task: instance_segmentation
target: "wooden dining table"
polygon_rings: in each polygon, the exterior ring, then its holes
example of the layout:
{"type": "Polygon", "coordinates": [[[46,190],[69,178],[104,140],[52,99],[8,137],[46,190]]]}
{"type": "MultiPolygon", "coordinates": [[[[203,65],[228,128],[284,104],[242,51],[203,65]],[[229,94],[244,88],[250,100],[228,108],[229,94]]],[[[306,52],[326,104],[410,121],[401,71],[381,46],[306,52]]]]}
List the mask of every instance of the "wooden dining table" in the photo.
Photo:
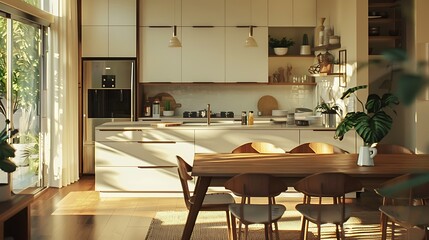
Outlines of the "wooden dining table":
{"type": "Polygon", "coordinates": [[[198,177],[194,192],[194,202],[191,206],[183,232],[182,236],[182,240],[187,240],[191,238],[196,219],[209,186],[222,186],[229,178],[242,173],[264,173],[279,177],[289,186],[293,187],[296,182],[305,177],[315,173],[326,172],[342,172],[358,178],[361,181],[364,188],[369,189],[380,187],[383,182],[393,178],[407,173],[418,172],[429,172],[429,155],[425,154],[379,154],[374,157],[374,166],[358,166],[357,163],[358,154],[296,154],[280,153],[272,154],[244,153],[234,154],[228,153],[202,154],[196,153],[194,159],[192,175],[198,177]]]}

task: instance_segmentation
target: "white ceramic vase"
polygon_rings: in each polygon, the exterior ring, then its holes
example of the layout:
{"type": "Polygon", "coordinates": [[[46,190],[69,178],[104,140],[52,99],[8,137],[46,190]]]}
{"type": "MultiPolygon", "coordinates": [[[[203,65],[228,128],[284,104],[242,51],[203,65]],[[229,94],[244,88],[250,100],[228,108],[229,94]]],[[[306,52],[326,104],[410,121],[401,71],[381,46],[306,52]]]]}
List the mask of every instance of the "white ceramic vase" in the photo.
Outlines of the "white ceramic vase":
{"type": "Polygon", "coordinates": [[[374,162],[373,157],[375,157],[377,153],[377,149],[375,148],[370,147],[366,146],[361,146],[359,150],[359,153],[357,165],[360,166],[374,166],[374,162]]]}
{"type": "Polygon", "coordinates": [[[288,48],[274,48],[274,53],[277,55],[286,55],[288,51],[288,48]]]}

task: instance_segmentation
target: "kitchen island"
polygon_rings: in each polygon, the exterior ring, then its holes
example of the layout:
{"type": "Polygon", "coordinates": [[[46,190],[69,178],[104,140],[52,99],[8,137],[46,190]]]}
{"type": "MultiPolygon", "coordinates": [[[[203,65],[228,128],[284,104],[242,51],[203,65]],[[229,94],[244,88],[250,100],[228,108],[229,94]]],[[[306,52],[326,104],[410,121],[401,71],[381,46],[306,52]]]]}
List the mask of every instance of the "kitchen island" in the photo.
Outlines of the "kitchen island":
{"type": "Polygon", "coordinates": [[[351,132],[342,142],[333,138],[335,129],[329,129],[319,126],[301,126],[281,124],[274,124],[269,121],[256,120],[254,125],[242,125],[237,121],[216,121],[208,125],[204,122],[188,121],[173,121],[169,120],[163,122],[159,121],[147,122],[140,121],[132,122],[114,122],[106,123],[96,127],[95,160],[95,188],[104,195],[133,196],[166,196],[181,192],[180,182],[177,175],[176,160],[176,155],[179,155],[192,165],[194,153],[228,153],[241,144],[254,141],[260,141],[269,142],[287,151],[302,143],[316,141],[331,143],[355,154],[357,145],[355,135],[351,132]],[[164,126],[169,122],[173,126],[164,126]]]}

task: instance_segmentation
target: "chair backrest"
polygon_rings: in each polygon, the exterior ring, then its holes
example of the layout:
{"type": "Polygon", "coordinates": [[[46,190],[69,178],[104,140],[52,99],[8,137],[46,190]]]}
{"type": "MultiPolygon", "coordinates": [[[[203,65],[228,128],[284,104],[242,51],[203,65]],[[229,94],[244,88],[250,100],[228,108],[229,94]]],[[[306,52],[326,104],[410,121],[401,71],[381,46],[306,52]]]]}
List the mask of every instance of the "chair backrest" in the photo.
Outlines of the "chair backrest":
{"type": "Polygon", "coordinates": [[[325,143],[319,142],[308,142],[310,143],[305,143],[298,146],[289,151],[289,153],[307,153],[326,154],[333,154],[348,153],[347,151],[333,145],[325,143]]]}
{"type": "Polygon", "coordinates": [[[192,167],[184,160],[180,156],[176,156],[178,165],[178,172],[183,192],[185,203],[187,208],[190,209],[191,204],[190,199],[191,197],[188,184],[188,180],[192,180],[193,179],[191,175],[188,173],[192,171],[192,167]]]}
{"type": "Polygon", "coordinates": [[[247,197],[274,197],[285,191],[286,191],[287,187],[285,183],[279,179],[275,177],[268,174],[243,173],[243,174],[237,175],[228,180],[225,184],[225,188],[230,190],[238,196],[247,197]]]}
{"type": "Polygon", "coordinates": [[[377,153],[386,154],[414,154],[414,152],[409,149],[405,147],[400,145],[390,144],[378,144],[374,147],[377,149],[377,153]]]}
{"type": "Polygon", "coordinates": [[[344,173],[338,172],[333,172],[331,173],[319,173],[308,176],[301,180],[294,186],[296,190],[303,193],[308,196],[313,197],[343,197],[347,193],[358,191],[362,189],[362,185],[359,180],[344,173]]]}
{"type": "Polygon", "coordinates": [[[375,190],[381,196],[393,199],[409,199],[410,203],[414,200],[429,200],[429,173],[409,173],[395,178],[388,181],[383,184],[383,187],[375,190]]]}
{"type": "Polygon", "coordinates": [[[281,149],[270,143],[264,142],[250,142],[242,145],[236,148],[231,152],[234,153],[285,153],[285,150],[281,149]]]}

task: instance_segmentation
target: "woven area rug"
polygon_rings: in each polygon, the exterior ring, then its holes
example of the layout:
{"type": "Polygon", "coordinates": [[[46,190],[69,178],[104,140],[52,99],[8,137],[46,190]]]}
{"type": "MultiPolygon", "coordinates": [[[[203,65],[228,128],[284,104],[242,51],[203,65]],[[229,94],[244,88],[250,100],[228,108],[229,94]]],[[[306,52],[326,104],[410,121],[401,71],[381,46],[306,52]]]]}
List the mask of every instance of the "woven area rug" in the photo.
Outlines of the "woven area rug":
{"type": "MultiPolygon", "coordinates": [[[[146,240],[171,240],[180,239],[186,220],[188,211],[176,212],[158,212],[152,222],[146,240]]],[[[345,226],[346,239],[372,240],[377,239],[381,239],[381,234],[379,224],[379,212],[375,211],[366,211],[364,212],[356,212],[353,217],[349,219],[345,226]]],[[[192,239],[226,240],[227,236],[226,217],[224,212],[200,212],[193,232],[192,239]]],[[[296,211],[287,211],[279,223],[280,235],[280,239],[285,240],[294,240],[299,239],[300,229],[300,214],[296,211]]],[[[251,240],[264,239],[263,225],[255,225],[250,228],[249,239],[251,240]]],[[[335,225],[322,225],[322,239],[335,239],[335,225]]],[[[312,223],[310,226],[309,240],[316,240],[317,228],[312,223]]]]}

